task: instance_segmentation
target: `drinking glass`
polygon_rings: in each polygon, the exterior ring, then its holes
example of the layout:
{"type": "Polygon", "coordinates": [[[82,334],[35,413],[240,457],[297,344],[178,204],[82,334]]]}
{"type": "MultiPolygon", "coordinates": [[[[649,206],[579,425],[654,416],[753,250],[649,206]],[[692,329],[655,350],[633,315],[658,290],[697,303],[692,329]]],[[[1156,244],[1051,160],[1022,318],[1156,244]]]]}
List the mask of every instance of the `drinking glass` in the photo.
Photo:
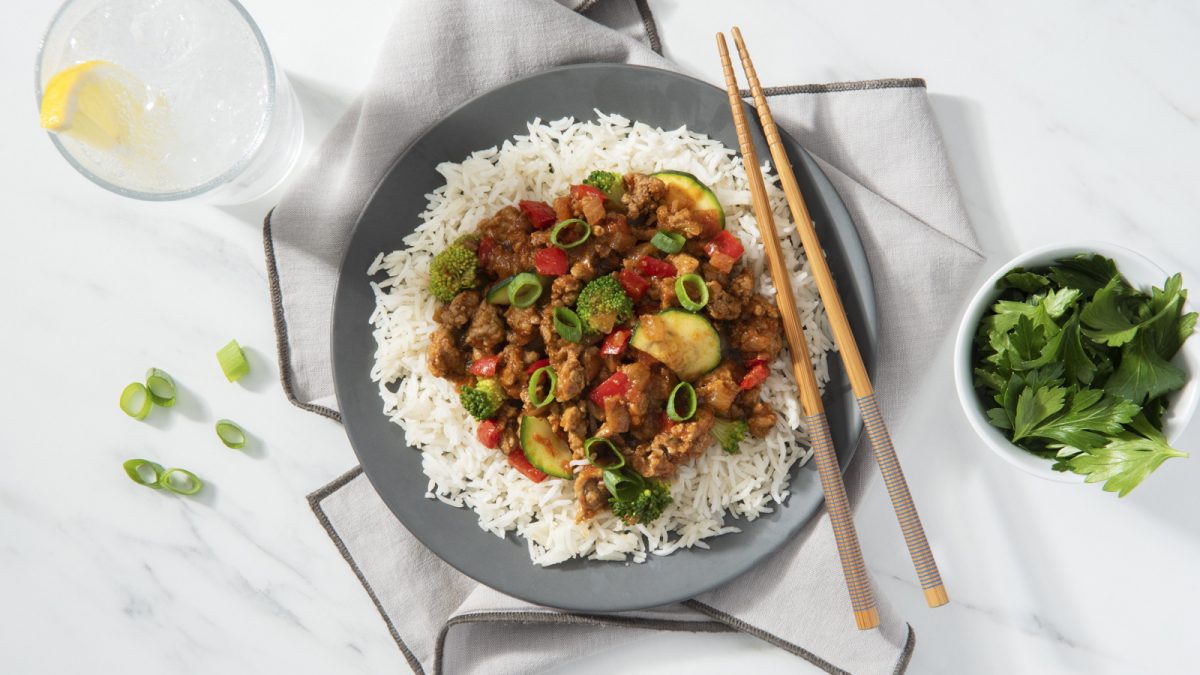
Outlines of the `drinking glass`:
{"type": "Polygon", "coordinates": [[[60,71],[85,62],[100,61],[108,72],[115,72],[136,101],[129,142],[108,147],[83,141],[67,133],[49,133],[52,142],[75,169],[103,188],[130,198],[157,201],[198,199],[213,203],[242,203],[260,197],[282,182],[298,160],[303,140],[303,123],[299,105],[284,73],[277,66],[257,25],[237,0],[68,0],[55,15],[42,41],[35,68],[36,97],[40,107],[47,84],[60,71]]]}

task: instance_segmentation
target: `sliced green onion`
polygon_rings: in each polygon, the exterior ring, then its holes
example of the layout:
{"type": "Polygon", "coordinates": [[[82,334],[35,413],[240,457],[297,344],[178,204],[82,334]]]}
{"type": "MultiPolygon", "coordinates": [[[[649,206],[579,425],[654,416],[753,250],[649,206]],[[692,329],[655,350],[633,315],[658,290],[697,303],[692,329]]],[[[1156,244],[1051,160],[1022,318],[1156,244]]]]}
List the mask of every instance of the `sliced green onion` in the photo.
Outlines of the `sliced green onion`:
{"type": "Polygon", "coordinates": [[[649,242],[660,251],[671,254],[680,252],[683,248],[686,238],[680,234],[658,230],[649,242]]]}
{"type": "Polygon", "coordinates": [[[563,249],[569,249],[580,245],[587,241],[591,234],[591,228],[589,224],[583,220],[578,218],[571,218],[557,223],[552,230],[550,236],[550,241],[553,245],[563,249]],[[574,228],[578,230],[576,238],[566,242],[559,240],[563,232],[569,228],[574,228]]]}
{"type": "Polygon", "coordinates": [[[673,421],[680,422],[688,420],[695,414],[697,407],[697,396],[694,388],[689,382],[679,382],[672,390],[668,399],[666,412],[669,419],[673,421]]]}
{"type": "Polygon", "coordinates": [[[123,463],[124,470],[130,479],[143,486],[159,490],[162,486],[160,482],[164,472],[163,467],[156,463],[143,459],[130,459],[123,463]]]}
{"type": "Polygon", "coordinates": [[[709,291],[702,277],[696,274],[686,274],[678,277],[675,283],[675,290],[681,306],[691,311],[698,311],[706,306],[709,300],[709,291]],[[697,299],[693,299],[693,294],[697,295],[697,299]]]}
{"type": "Polygon", "coordinates": [[[224,374],[229,382],[234,382],[249,373],[250,368],[244,353],[239,344],[236,340],[231,340],[228,344],[221,348],[216,354],[217,359],[224,374]]]}
{"type": "Polygon", "coordinates": [[[611,495],[619,500],[628,501],[635,499],[645,486],[644,479],[634,471],[606,469],[603,473],[603,480],[611,495]]]}
{"type": "Polygon", "coordinates": [[[145,386],[154,404],[163,407],[171,407],[175,405],[176,399],[176,386],[170,375],[161,369],[153,368],[147,370],[145,386]]]}
{"type": "Polygon", "coordinates": [[[584,446],[587,459],[592,465],[605,470],[617,470],[624,466],[626,462],[624,455],[618,451],[616,447],[609,439],[601,437],[592,437],[584,440],[584,446]],[[593,446],[602,445],[608,448],[614,458],[613,463],[609,464],[601,464],[593,451],[593,446]]]}
{"type": "Polygon", "coordinates": [[[178,468],[171,468],[161,475],[159,482],[162,487],[181,495],[194,495],[202,489],[203,485],[202,481],[194,474],[189,471],[178,468]]]}
{"type": "Polygon", "coordinates": [[[508,296],[511,304],[519,308],[526,308],[532,306],[542,294],[543,286],[537,275],[530,273],[520,273],[514,277],[507,287],[508,296]]]}
{"type": "Polygon", "coordinates": [[[544,366],[533,372],[530,378],[528,388],[529,400],[531,404],[538,408],[543,407],[553,401],[556,393],[557,375],[551,366],[544,366]],[[539,398],[538,395],[543,379],[548,379],[547,391],[544,398],[539,398]]]}
{"type": "Polygon", "coordinates": [[[582,338],[582,323],[580,318],[576,312],[564,306],[559,306],[554,308],[553,313],[553,325],[558,334],[566,341],[576,343],[580,342],[582,338]]]}
{"type": "Polygon", "coordinates": [[[149,391],[143,384],[135,382],[126,386],[120,394],[120,409],[134,419],[141,420],[147,416],[152,406],[152,402],[149,391]]]}
{"type": "Polygon", "coordinates": [[[215,429],[218,436],[225,446],[232,449],[240,449],[245,446],[247,438],[243,429],[235,423],[226,419],[221,419],[216,422],[215,429]]]}

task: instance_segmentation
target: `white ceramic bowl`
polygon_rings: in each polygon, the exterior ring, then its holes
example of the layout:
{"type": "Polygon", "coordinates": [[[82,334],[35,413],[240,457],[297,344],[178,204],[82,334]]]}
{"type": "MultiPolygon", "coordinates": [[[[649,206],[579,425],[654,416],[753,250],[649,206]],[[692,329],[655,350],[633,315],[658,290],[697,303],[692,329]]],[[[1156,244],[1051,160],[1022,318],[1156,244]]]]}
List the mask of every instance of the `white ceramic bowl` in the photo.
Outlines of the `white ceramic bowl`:
{"type": "MultiPolygon", "coordinates": [[[[1089,241],[1046,246],[1021,254],[1001,266],[980,288],[970,302],[960,324],[956,341],[954,371],[958,396],[964,411],[973,428],[988,447],[1007,462],[1031,474],[1054,481],[1082,483],[1083,477],[1074,473],[1052,471],[1052,462],[1029,453],[1009,441],[1001,430],[991,425],[985,415],[985,408],[973,386],[972,352],[974,336],[980,321],[997,297],[996,282],[1013,267],[1035,268],[1047,266],[1058,259],[1082,253],[1098,253],[1114,260],[1120,272],[1130,284],[1146,292],[1153,286],[1161,287],[1169,275],[1146,257],[1132,250],[1109,243],[1089,241]]],[[[1175,441],[1191,419],[1200,399],[1200,386],[1197,376],[1200,371],[1200,335],[1193,335],[1171,362],[1187,371],[1188,381],[1184,388],[1171,395],[1169,408],[1164,420],[1164,432],[1169,441],[1175,441]]],[[[1185,312],[1192,311],[1193,300],[1189,300],[1185,312]]],[[[1184,278],[1184,288],[1189,287],[1189,280],[1184,278]]]]}

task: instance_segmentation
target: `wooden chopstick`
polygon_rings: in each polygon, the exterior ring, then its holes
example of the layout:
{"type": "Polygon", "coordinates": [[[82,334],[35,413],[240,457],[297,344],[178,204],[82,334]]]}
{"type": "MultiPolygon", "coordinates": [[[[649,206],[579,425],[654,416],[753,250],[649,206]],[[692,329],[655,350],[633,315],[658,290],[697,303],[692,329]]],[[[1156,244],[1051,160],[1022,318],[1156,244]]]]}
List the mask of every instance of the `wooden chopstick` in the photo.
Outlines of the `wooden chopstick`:
{"type": "Polygon", "coordinates": [[[833,529],[856,623],[860,630],[878,627],[879,616],[861,552],[814,370],[795,300],[787,265],[784,259],[753,144],[750,138],[742,103],[724,36],[719,32],[716,37],[740,148],[753,199],[754,210],[776,291],[776,298],[789,347],[792,369],[799,386],[800,401],[833,529]]]}
{"type": "Polygon", "coordinates": [[[873,449],[929,607],[936,607],[948,603],[948,597],[885,424],[875,401],[874,390],[809,213],[739,28],[734,26],[732,33],[776,169],[831,326],[837,346],[862,413],[867,434],[873,449]]]}

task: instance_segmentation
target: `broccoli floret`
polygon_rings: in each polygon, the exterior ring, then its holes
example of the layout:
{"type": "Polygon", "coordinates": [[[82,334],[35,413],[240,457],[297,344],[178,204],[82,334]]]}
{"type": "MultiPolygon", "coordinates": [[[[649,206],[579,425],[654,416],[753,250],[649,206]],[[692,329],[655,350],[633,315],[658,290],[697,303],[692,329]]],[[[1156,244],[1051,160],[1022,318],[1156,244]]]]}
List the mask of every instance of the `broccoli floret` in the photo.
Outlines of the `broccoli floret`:
{"type": "Polygon", "coordinates": [[[723,450],[730,454],[738,454],[740,442],[745,438],[748,432],[748,423],[743,420],[730,420],[716,419],[710,433],[719,441],[723,450]]]}
{"type": "Polygon", "coordinates": [[[619,282],[610,274],[590,281],[579,294],[576,306],[576,311],[588,332],[604,334],[610,333],[616,325],[629,320],[633,313],[633,303],[619,282]]]}
{"type": "Polygon", "coordinates": [[[651,522],[659,517],[672,500],[668,486],[661,482],[646,480],[643,489],[637,493],[635,498],[627,500],[610,499],[610,505],[614,514],[621,518],[628,524],[647,523],[651,522]]]}
{"type": "Polygon", "coordinates": [[[443,302],[450,302],[461,291],[474,288],[477,283],[478,260],[476,254],[465,246],[457,243],[450,246],[434,257],[430,266],[429,289],[433,296],[443,302]]]}
{"type": "Polygon", "coordinates": [[[477,420],[483,420],[493,417],[505,401],[505,394],[498,382],[494,379],[483,379],[478,381],[474,387],[464,385],[459,389],[460,400],[465,410],[477,420]]]}
{"type": "Polygon", "coordinates": [[[583,185],[588,185],[596,188],[604,192],[609,201],[619,204],[624,191],[624,186],[622,177],[615,173],[606,171],[602,171],[596,170],[591,172],[587,178],[583,181],[583,185]]]}

